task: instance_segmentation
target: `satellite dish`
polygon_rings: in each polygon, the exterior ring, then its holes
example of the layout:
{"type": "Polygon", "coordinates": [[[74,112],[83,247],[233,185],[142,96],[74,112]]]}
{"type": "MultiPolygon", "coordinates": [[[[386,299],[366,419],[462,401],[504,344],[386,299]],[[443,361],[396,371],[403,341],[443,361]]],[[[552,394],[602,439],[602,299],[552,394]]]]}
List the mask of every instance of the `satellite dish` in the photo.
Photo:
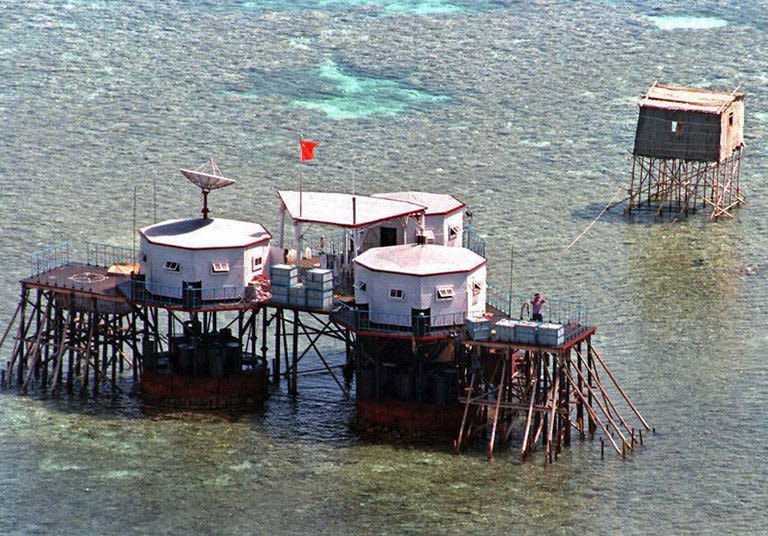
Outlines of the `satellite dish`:
{"type": "Polygon", "coordinates": [[[207,163],[194,170],[180,169],[180,172],[191,182],[201,189],[203,200],[202,214],[204,219],[208,219],[207,195],[212,190],[219,189],[236,183],[235,180],[224,177],[221,171],[212,158],[207,163]]]}

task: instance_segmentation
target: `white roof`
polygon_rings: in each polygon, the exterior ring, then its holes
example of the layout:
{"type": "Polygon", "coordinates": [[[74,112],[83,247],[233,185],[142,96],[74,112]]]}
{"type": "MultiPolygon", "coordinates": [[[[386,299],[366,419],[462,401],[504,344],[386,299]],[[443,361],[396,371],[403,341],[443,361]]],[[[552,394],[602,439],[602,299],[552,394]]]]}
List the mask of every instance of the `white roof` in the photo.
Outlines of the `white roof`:
{"type": "Polygon", "coordinates": [[[425,215],[445,215],[450,214],[465,207],[465,204],[459,201],[450,195],[415,191],[406,191],[402,192],[394,192],[373,194],[372,197],[390,199],[394,200],[405,201],[426,207],[425,215]]]}
{"type": "Polygon", "coordinates": [[[453,247],[431,244],[421,245],[413,244],[395,246],[371,248],[355,258],[354,262],[373,271],[377,271],[410,275],[425,276],[473,271],[486,263],[486,259],[466,248],[453,247]]]}
{"type": "Polygon", "coordinates": [[[196,219],[187,219],[168,220],[142,228],[138,231],[149,243],[187,249],[210,249],[246,247],[268,241],[272,237],[261,224],[256,223],[217,218],[213,219],[194,218],[196,219]]]}
{"type": "Polygon", "coordinates": [[[299,191],[286,191],[282,190],[278,193],[291,218],[297,221],[325,224],[351,228],[368,226],[377,223],[392,220],[399,217],[424,212],[425,207],[417,204],[396,200],[379,198],[368,196],[339,193],[302,191],[301,198],[299,191]],[[353,215],[353,204],[355,208],[353,215]]]}

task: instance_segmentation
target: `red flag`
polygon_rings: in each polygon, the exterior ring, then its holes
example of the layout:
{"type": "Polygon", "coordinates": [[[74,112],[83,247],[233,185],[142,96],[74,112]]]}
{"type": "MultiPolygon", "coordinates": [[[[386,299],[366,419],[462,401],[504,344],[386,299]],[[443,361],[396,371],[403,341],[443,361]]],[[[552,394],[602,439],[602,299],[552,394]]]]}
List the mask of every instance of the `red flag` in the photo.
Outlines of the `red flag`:
{"type": "Polygon", "coordinates": [[[301,160],[302,162],[314,159],[314,150],[318,143],[313,141],[305,140],[300,140],[301,160]]]}

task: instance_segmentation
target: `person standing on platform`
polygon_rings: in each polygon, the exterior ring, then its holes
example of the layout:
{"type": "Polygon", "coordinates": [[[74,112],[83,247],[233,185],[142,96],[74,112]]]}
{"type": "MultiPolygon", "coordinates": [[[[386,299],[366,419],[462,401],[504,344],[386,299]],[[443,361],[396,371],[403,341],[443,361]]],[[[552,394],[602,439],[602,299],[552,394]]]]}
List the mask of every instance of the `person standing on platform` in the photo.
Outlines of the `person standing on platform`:
{"type": "Polygon", "coordinates": [[[539,293],[536,293],[531,301],[531,320],[534,321],[543,322],[543,317],[542,313],[543,307],[546,301],[539,293]]]}

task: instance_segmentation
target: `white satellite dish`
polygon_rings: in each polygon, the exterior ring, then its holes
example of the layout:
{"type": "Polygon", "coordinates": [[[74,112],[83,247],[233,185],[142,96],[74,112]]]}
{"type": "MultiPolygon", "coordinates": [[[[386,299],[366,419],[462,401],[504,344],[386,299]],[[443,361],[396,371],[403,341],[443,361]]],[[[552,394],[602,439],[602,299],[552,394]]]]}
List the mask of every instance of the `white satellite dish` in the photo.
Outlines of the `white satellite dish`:
{"type": "Polygon", "coordinates": [[[180,172],[191,182],[201,189],[203,198],[203,207],[202,209],[203,219],[208,219],[207,195],[212,190],[219,189],[236,183],[235,179],[230,179],[223,176],[221,171],[212,158],[209,162],[195,170],[180,169],[180,172]]]}

